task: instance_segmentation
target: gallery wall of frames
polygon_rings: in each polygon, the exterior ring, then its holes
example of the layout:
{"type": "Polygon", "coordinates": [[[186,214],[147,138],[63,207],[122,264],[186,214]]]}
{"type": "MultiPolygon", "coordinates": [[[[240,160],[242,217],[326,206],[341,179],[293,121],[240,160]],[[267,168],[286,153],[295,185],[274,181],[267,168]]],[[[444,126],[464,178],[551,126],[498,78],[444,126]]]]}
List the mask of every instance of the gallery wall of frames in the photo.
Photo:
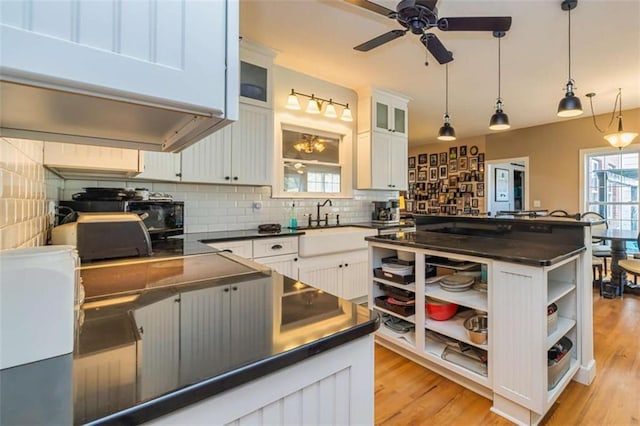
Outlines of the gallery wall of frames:
{"type": "Polygon", "coordinates": [[[485,190],[484,175],[485,171],[484,152],[480,152],[477,146],[458,145],[448,147],[448,152],[424,152],[408,158],[408,190],[406,194],[407,210],[418,213],[462,215],[481,215],[484,204],[485,190]]]}

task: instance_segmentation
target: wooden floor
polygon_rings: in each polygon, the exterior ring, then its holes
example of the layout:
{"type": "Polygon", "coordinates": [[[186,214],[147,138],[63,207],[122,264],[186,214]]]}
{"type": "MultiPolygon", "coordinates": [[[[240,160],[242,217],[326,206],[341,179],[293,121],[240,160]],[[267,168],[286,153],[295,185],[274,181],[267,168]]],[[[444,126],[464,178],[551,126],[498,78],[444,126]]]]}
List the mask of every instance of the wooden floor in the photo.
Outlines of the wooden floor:
{"type": "MultiPolygon", "coordinates": [[[[543,421],[543,425],[613,425],[617,426],[640,425],[640,295],[625,295],[624,299],[602,299],[594,292],[594,346],[596,365],[596,377],[590,387],[571,382],[543,421]]],[[[492,405],[490,401],[408,360],[381,346],[376,345],[375,356],[375,420],[377,425],[511,425],[509,421],[489,411],[492,405]]]]}

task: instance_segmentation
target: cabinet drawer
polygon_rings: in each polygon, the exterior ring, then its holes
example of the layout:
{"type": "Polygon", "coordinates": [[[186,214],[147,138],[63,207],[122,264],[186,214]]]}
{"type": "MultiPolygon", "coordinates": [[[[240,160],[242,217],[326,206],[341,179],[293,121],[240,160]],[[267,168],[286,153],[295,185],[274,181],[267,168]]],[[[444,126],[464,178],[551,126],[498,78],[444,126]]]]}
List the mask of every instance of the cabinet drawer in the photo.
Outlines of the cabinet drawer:
{"type": "Polygon", "coordinates": [[[241,256],[247,259],[252,259],[252,240],[242,240],[240,241],[223,241],[212,243],[208,243],[207,245],[213,248],[220,250],[227,250],[236,255],[241,256]]]}
{"type": "Polygon", "coordinates": [[[298,236],[294,237],[268,238],[262,238],[253,240],[253,257],[258,258],[267,256],[271,256],[283,254],[297,253],[298,249],[298,236]]]}

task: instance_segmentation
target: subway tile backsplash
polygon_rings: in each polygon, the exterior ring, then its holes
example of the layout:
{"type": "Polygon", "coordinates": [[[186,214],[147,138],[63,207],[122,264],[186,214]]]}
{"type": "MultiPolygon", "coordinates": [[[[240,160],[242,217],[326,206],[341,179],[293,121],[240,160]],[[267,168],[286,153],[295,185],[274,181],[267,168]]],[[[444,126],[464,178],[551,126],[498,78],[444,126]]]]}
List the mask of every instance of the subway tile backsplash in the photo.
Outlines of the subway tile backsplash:
{"type": "MultiPolygon", "coordinates": [[[[291,206],[294,202],[298,223],[302,226],[307,223],[307,217],[303,214],[316,214],[316,204],[325,199],[271,199],[271,187],[167,183],[154,183],[130,181],[65,180],[62,199],[71,200],[74,193],[80,192],[86,187],[146,187],[152,192],[160,192],[169,194],[177,201],[185,201],[185,233],[254,229],[264,223],[277,223],[288,227],[291,206]]],[[[365,222],[371,220],[371,201],[397,198],[397,191],[354,191],[354,199],[331,199],[333,207],[322,207],[322,213],[328,212],[330,223],[334,223],[338,214],[340,218],[340,223],[348,223],[365,222]]]]}
{"type": "Polygon", "coordinates": [[[43,167],[43,142],[10,138],[0,138],[0,249],[5,249],[37,246],[46,244],[51,222],[53,224],[54,206],[59,196],[59,192],[63,187],[63,180],[43,167]]]}

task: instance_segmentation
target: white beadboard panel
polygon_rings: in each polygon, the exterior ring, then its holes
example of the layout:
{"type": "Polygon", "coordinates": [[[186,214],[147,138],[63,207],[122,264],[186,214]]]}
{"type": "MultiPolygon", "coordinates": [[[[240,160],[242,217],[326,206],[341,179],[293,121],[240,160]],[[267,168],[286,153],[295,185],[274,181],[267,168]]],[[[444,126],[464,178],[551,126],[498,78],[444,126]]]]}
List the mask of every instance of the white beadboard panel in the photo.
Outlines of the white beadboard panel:
{"type": "Polygon", "coordinates": [[[183,53],[185,49],[185,41],[184,37],[185,29],[185,1],[160,1],[155,4],[155,44],[153,47],[153,60],[164,65],[181,69],[184,67],[183,60],[183,53]]]}
{"type": "Polygon", "coordinates": [[[68,41],[72,41],[72,24],[74,16],[76,12],[75,8],[73,7],[75,2],[71,0],[48,1],[28,0],[31,14],[26,16],[27,20],[24,23],[26,28],[32,31],[68,41]]]}
{"type": "Polygon", "coordinates": [[[154,303],[134,310],[133,314],[141,336],[141,358],[138,374],[140,385],[138,391],[139,397],[144,400],[157,396],[175,388],[178,384],[179,356],[179,304],[175,302],[178,296],[173,295],[154,303]],[[161,375],[153,373],[158,371],[164,371],[161,375]]]}
{"type": "Polygon", "coordinates": [[[100,48],[109,51],[117,51],[117,33],[114,31],[116,23],[115,14],[117,10],[116,6],[116,2],[103,0],[101,1],[92,1],[90,4],[86,1],[81,1],[76,3],[77,7],[75,14],[78,18],[76,21],[77,34],[73,37],[71,41],[100,48]]]}
{"type": "Polygon", "coordinates": [[[133,57],[140,58],[150,58],[152,50],[152,41],[149,36],[152,25],[152,3],[145,1],[119,2],[121,10],[121,17],[119,29],[119,49],[122,54],[133,57]]]}
{"type": "Polygon", "coordinates": [[[272,110],[246,105],[242,105],[238,122],[232,125],[233,134],[232,171],[233,177],[238,179],[238,182],[247,184],[263,184],[270,183],[272,179],[271,166],[273,155],[273,144],[271,139],[265,139],[267,135],[272,135],[273,119],[272,110]]]}
{"type": "Polygon", "coordinates": [[[182,177],[185,181],[196,182],[224,182],[226,177],[231,176],[231,145],[232,131],[231,126],[227,126],[182,151],[182,177]]]}
{"type": "Polygon", "coordinates": [[[543,281],[541,269],[497,262],[493,264],[492,283],[492,305],[502,308],[493,312],[493,323],[497,331],[493,336],[492,364],[502,366],[493,370],[493,383],[495,392],[535,412],[543,413],[546,400],[546,377],[533,372],[546,371],[547,356],[544,350],[546,338],[546,324],[532,324],[532,318],[545,318],[536,311],[540,306],[546,306],[546,292],[539,287],[543,281]],[[517,370],[521,374],[512,374],[517,370]]]}

